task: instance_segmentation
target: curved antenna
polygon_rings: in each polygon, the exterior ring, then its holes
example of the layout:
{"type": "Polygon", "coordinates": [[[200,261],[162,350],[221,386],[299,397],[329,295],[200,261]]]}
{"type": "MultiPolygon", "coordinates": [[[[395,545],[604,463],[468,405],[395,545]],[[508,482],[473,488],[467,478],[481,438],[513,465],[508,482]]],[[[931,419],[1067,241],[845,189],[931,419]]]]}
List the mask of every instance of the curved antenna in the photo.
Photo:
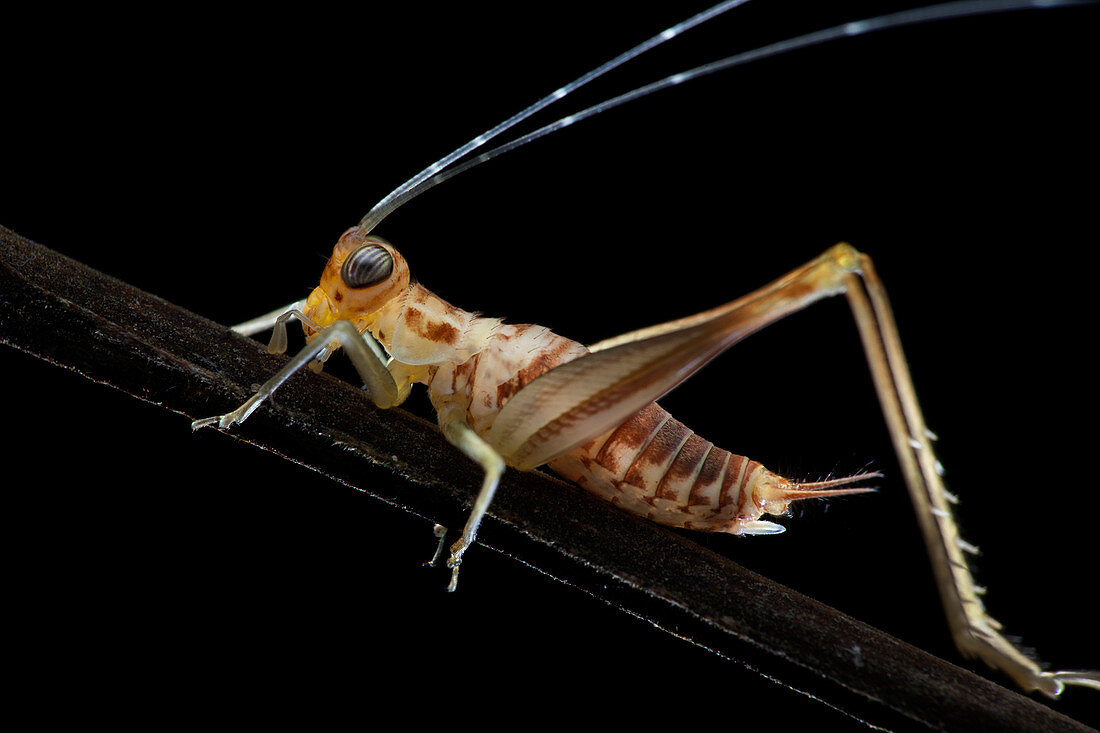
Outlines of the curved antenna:
{"type": "Polygon", "coordinates": [[[361,220],[360,227],[369,232],[386,216],[418,193],[408,193],[419,187],[422,183],[491,139],[596,78],[689,29],[744,3],[749,0],[726,0],[686,20],[667,29],[560,88],[472,140],[421,171],[378,202],[361,220]]]}
{"type": "Polygon", "coordinates": [[[502,154],[588,118],[669,87],[737,66],[842,38],[858,36],[873,32],[936,21],[1015,10],[1096,4],[1096,0],[963,0],[886,14],[809,33],[737,54],[672,75],[596,104],[544,126],[456,166],[448,167],[492,138],[587,82],[683,31],[747,0],[719,5],[667,30],[557,91],[423,170],[377,204],[359,223],[369,231],[387,215],[411,199],[453,177],[502,154]]]}

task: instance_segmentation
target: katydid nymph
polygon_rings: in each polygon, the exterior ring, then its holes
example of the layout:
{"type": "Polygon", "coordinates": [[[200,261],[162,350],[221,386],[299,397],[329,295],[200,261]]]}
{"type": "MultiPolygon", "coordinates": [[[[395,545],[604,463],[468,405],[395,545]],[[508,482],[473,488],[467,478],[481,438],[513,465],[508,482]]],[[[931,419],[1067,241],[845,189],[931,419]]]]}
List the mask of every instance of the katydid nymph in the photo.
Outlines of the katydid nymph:
{"type": "MultiPolygon", "coordinates": [[[[414,268],[391,243],[375,234],[376,226],[396,208],[444,180],[532,140],[629,101],[743,63],[850,36],[922,22],[1047,3],[955,3],[843,24],[687,71],[571,115],[484,154],[479,149],[502,132],[640,53],[677,37],[715,15],[745,3],[737,0],[722,4],[664,32],[542,100],[422,171],[381,201],[337,242],[318,286],[309,297],[234,328],[247,335],[273,327],[270,351],[287,350],[286,321],[301,320],[309,343],[238,410],[193,422],[194,429],[214,425],[225,429],[248,418],[291,374],[304,367],[318,368],[339,348],[347,353],[378,408],[401,405],[415,384],[426,384],[445,438],[483,469],[484,480],[468,522],[448,554],[452,591],[503,470],[546,467],[626,510],[670,526],[743,535],[779,534],[785,528],[773,519],[785,515],[791,502],[863,493],[880,473],[869,471],[829,479],[800,481],[785,478],[747,457],[723,450],[677,421],[654,402],[735,343],[770,324],[831,296],[846,296],[852,311],[886,422],[925,539],[954,640],[962,652],[1006,673],[1024,689],[1057,696],[1067,684],[1100,688],[1100,672],[1046,671],[999,632],[1001,627],[985,610],[965,556],[974,548],[960,537],[951,508],[958,498],[943,486],[943,467],[933,451],[934,434],[924,423],[885,289],[868,254],[841,243],[747,295],[703,311],[584,346],[540,326],[506,324],[502,319],[475,315],[440,298],[413,278],[414,268]]],[[[657,262],[668,253],[657,242],[652,255],[657,262]]]]}

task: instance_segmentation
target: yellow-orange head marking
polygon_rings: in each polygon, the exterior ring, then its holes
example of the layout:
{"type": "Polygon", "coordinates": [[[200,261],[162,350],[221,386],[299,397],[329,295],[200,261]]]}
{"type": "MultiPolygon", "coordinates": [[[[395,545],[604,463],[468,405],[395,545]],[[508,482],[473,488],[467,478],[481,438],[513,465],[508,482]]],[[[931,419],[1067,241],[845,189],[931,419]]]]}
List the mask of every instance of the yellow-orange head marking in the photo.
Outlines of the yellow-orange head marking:
{"type": "MultiPolygon", "coordinates": [[[[352,227],[341,236],[322,274],[320,284],[310,295],[303,310],[306,316],[321,328],[327,327],[337,320],[350,320],[363,330],[371,315],[407,289],[411,280],[407,263],[392,245],[378,237],[368,235],[358,227],[352,227]]],[[[314,336],[314,329],[306,325],[307,338],[314,336]]]]}

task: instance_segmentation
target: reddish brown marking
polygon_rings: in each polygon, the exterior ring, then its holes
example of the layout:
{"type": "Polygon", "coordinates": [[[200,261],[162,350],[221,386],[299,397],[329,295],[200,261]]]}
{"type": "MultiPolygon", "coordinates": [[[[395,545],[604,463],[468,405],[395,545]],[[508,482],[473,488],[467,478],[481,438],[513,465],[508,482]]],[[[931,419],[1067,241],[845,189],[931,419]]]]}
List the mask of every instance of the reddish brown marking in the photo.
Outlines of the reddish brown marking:
{"type": "Polygon", "coordinates": [[[536,378],[565,362],[577,357],[579,354],[569,353],[578,347],[575,342],[548,333],[552,338],[546,345],[539,349],[528,363],[520,369],[506,382],[499,384],[497,388],[497,406],[502,406],[521,389],[536,378]]]}
{"type": "Polygon", "coordinates": [[[340,290],[336,290],[332,296],[332,300],[337,303],[342,302],[344,298],[344,293],[340,290]]]}
{"type": "Polygon", "coordinates": [[[505,342],[524,337],[528,331],[536,327],[532,324],[517,324],[512,327],[512,329],[503,331],[497,334],[497,338],[505,342]]]}
{"type": "Polygon", "coordinates": [[[422,325],[424,320],[424,313],[417,309],[406,307],[402,314],[402,318],[407,325],[415,329],[419,329],[422,325]]]}
{"type": "Polygon", "coordinates": [[[651,403],[625,421],[613,431],[596,457],[596,462],[616,476],[622,476],[663,424],[670,419],[669,413],[655,403],[651,403]],[[630,462],[625,462],[628,457],[630,462]]]}
{"type": "MultiPolygon", "coordinates": [[[[476,371],[480,356],[480,354],[476,354],[461,365],[453,366],[449,366],[451,377],[449,391],[441,389],[444,393],[455,394],[468,387],[469,377],[472,372],[476,371]]],[[[467,398],[471,397],[468,391],[464,393],[467,398]]]]}
{"type": "MultiPolygon", "coordinates": [[[[738,516],[749,516],[746,510],[749,504],[755,502],[756,498],[748,489],[749,482],[753,474],[762,465],[757,462],[746,459],[747,463],[738,488],[739,495],[738,508],[738,516]]],[[[757,512],[756,516],[760,516],[757,512]]]]}
{"type": "MultiPolygon", "coordinates": [[[[740,497],[740,484],[744,478],[741,474],[743,468],[748,468],[744,465],[750,461],[743,456],[731,454],[719,494],[719,509],[735,503],[739,503],[740,497]]],[[[746,476],[749,471],[745,470],[746,476]]]]}
{"type": "Polygon", "coordinates": [[[417,334],[433,342],[453,345],[457,343],[461,334],[455,327],[444,321],[437,320],[428,316],[423,311],[408,306],[403,313],[403,319],[406,325],[417,334]]]}
{"type": "Polygon", "coordinates": [[[678,488],[687,485],[694,477],[712,444],[692,433],[682,446],[658,485],[654,496],[660,498],[674,500],[679,498],[678,488]]]}
{"type": "Polygon", "coordinates": [[[708,454],[692,488],[688,502],[688,506],[712,504],[717,496],[710,492],[704,492],[707,488],[717,484],[723,477],[723,473],[730,459],[731,454],[723,449],[714,446],[708,454]]]}
{"type": "Polygon", "coordinates": [[[578,452],[586,466],[590,468],[597,463],[592,457],[597,455],[606,442],[610,434],[608,433],[593,439],[579,448],[578,452]]]}
{"type": "Polygon", "coordinates": [[[692,433],[689,429],[674,419],[668,419],[646,447],[638,456],[624,477],[624,481],[643,490],[649,490],[649,485],[642,472],[646,467],[665,465],[671,462],[672,458],[686,440],[692,433]]]}
{"type": "Polygon", "coordinates": [[[460,331],[451,324],[441,321],[433,321],[428,327],[424,335],[431,340],[437,342],[452,345],[457,344],[460,336],[460,331]]]}

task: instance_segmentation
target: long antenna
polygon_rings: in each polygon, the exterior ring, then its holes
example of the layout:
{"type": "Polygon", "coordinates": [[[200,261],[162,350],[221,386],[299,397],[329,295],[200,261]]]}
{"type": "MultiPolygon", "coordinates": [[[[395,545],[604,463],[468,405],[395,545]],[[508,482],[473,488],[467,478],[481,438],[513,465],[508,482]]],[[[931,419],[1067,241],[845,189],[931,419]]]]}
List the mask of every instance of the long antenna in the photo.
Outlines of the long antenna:
{"type": "Polygon", "coordinates": [[[561,88],[434,163],[400,186],[376,204],[359,223],[369,232],[392,211],[427,190],[463,172],[514,149],[583,120],[664,89],[726,69],[842,38],[860,36],[868,33],[934,21],[1031,8],[1043,8],[1096,4],[1097,0],[962,0],[882,15],[813,32],[737,54],[669,76],[599,103],[567,116],[452,167],[457,161],[496,136],[597,77],[690,28],[748,0],[732,0],[715,6],[659,34],[561,88]]]}
{"type": "Polygon", "coordinates": [[[426,180],[498,135],[596,78],[689,29],[733,8],[748,2],[748,0],[726,0],[686,20],[667,29],[560,88],[472,140],[426,168],[386,196],[367,213],[360,222],[360,227],[369,232],[390,213],[426,188],[409,194],[426,180]]]}

